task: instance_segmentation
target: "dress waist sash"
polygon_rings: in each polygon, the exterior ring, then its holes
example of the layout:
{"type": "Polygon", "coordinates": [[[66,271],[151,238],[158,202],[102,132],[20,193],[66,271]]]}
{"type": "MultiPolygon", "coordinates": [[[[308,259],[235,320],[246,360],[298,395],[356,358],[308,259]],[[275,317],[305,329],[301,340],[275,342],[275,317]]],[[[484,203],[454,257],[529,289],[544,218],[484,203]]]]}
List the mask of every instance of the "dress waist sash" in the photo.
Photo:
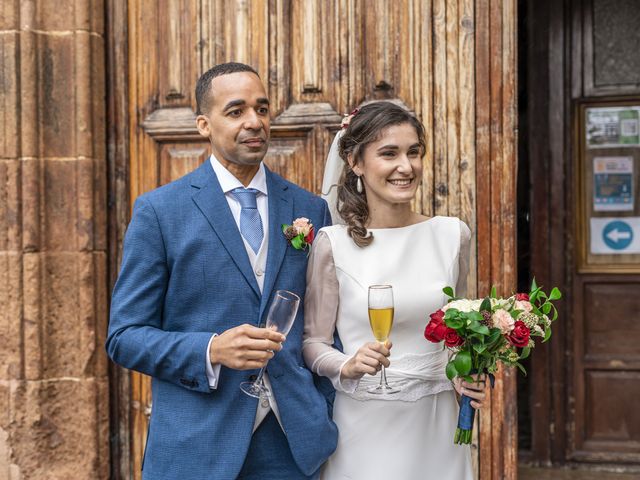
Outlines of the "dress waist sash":
{"type": "Polygon", "coordinates": [[[382,395],[367,393],[368,389],[380,383],[380,372],[375,376],[366,375],[360,380],[357,390],[353,393],[344,393],[357,400],[390,400],[414,402],[427,395],[433,395],[444,391],[453,389],[453,384],[446,378],[445,369],[448,359],[448,351],[443,350],[421,354],[406,354],[393,359],[390,367],[386,369],[387,382],[400,389],[398,393],[391,395],[382,395]]]}

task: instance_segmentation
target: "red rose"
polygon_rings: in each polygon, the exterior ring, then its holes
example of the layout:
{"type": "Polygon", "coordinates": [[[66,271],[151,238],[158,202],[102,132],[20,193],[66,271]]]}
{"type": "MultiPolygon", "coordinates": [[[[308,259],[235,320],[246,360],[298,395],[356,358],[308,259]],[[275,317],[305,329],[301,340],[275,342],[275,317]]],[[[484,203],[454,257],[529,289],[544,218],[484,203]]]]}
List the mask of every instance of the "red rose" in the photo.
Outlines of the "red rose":
{"type": "Polygon", "coordinates": [[[311,228],[309,232],[305,238],[304,236],[304,241],[308,244],[310,245],[313,242],[315,234],[314,233],[314,229],[312,225],[311,228]]]}
{"type": "Polygon", "coordinates": [[[446,332],[444,336],[445,346],[450,347],[456,347],[462,345],[465,341],[457,334],[456,330],[447,327],[446,332]]]}
{"type": "Polygon", "coordinates": [[[444,338],[447,328],[444,322],[444,313],[442,310],[438,310],[438,311],[430,315],[431,320],[427,325],[425,329],[424,335],[426,339],[432,342],[437,343],[441,342],[444,338]]]}
{"type": "Polygon", "coordinates": [[[516,300],[521,301],[529,301],[530,299],[528,294],[524,293],[520,293],[516,294],[516,300]]]}
{"type": "Polygon", "coordinates": [[[519,320],[515,322],[514,327],[510,334],[507,337],[510,343],[516,347],[525,347],[528,345],[530,336],[530,331],[528,327],[521,321],[519,320]]]}

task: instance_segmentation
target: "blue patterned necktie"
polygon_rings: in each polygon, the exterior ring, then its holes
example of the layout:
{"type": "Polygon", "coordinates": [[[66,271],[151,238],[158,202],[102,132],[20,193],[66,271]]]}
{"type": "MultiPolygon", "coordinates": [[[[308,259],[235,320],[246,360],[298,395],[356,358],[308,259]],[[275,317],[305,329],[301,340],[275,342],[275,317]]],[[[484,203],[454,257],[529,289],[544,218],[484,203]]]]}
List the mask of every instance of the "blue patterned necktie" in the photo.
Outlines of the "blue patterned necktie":
{"type": "Polygon", "coordinates": [[[240,223],[240,232],[255,253],[257,254],[260,248],[264,234],[262,221],[257,206],[256,194],[259,192],[255,189],[237,188],[231,191],[232,195],[237,199],[241,206],[240,223]]]}

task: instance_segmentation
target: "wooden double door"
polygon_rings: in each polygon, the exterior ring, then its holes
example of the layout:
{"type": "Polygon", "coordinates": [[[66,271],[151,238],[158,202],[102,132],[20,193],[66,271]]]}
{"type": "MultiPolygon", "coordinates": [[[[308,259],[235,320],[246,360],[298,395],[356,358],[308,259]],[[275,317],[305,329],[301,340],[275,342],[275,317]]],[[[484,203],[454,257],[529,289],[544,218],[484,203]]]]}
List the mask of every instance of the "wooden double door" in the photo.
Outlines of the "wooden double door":
{"type": "MultiPolygon", "coordinates": [[[[516,18],[515,1],[461,0],[164,0],[149,2],[120,0],[110,3],[108,15],[110,85],[113,152],[112,190],[120,198],[129,197],[125,207],[122,201],[113,223],[122,231],[131,205],[138,195],[187,174],[209,156],[209,145],[195,130],[195,84],[200,74],[215,64],[235,60],[257,68],[272,104],[271,143],[265,162],[273,171],[311,191],[320,192],[325,158],[342,117],[365,100],[394,99],[416,112],[428,131],[423,184],[414,206],[427,215],[454,215],[463,218],[475,231],[469,292],[494,284],[508,292],[514,288],[514,272],[507,264],[515,262],[515,229],[512,201],[515,195],[515,74],[516,18]],[[492,238],[492,222],[500,224],[499,232],[492,238]],[[505,187],[489,189],[492,180],[505,187]]],[[[112,431],[118,440],[112,465],[116,477],[138,478],[152,402],[149,380],[140,374],[114,374],[112,431]]],[[[515,453],[514,414],[503,420],[513,405],[513,380],[508,373],[494,394],[494,406],[483,415],[478,441],[486,455],[477,466],[482,478],[514,478],[515,453]]],[[[120,237],[114,234],[114,256],[118,258],[120,237]]]]}
{"type": "MultiPolygon", "coordinates": [[[[520,105],[527,117],[523,128],[532,190],[529,198],[531,270],[542,284],[561,286],[565,296],[561,303],[560,319],[550,343],[532,356],[531,398],[531,453],[534,461],[544,463],[598,463],[638,472],[640,468],[640,321],[640,254],[598,247],[598,242],[607,232],[590,231],[598,225],[591,220],[612,222],[616,219],[631,223],[640,217],[639,194],[640,144],[631,142],[627,145],[587,145],[588,125],[587,112],[640,107],[640,64],[638,60],[640,4],[634,1],[580,0],[560,2],[545,0],[528,4],[525,16],[528,25],[522,66],[526,64],[526,105],[520,105]],[[634,198],[632,208],[597,208],[596,203],[604,194],[596,192],[595,166],[607,159],[632,164],[633,174],[629,176],[634,198]]],[[[609,245],[617,246],[618,237],[608,236],[609,245]]],[[[608,127],[615,133],[618,127],[612,123],[608,127]]]]}

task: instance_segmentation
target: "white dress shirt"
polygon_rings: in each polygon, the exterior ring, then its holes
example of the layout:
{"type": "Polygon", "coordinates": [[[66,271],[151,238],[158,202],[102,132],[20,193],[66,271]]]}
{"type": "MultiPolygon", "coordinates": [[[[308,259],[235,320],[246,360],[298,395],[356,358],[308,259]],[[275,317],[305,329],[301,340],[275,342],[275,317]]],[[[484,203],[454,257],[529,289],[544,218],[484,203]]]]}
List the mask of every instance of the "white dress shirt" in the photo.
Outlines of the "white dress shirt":
{"type": "MultiPolygon", "coordinates": [[[[229,206],[237,226],[240,228],[240,222],[241,206],[239,202],[231,192],[236,188],[252,188],[258,191],[256,198],[257,206],[263,225],[263,239],[257,255],[241,235],[258,285],[261,292],[263,288],[268,248],[268,235],[269,231],[268,212],[268,195],[264,165],[261,163],[257,172],[247,187],[246,187],[211,154],[210,161],[229,206]]],[[[272,408],[280,424],[280,417],[275,400],[272,395],[267,402],[259,401],[253,429],[254,432],[272,408]]],[[[211,365],[209,354],[211,341],[217,334],[213,334],[207,349],[206,371],[210,388],[216,390],[220,373],[220,364],[211,365]]],[[[266,386],[271,390],[271,385],[266,371],[263,377],[266,386]]],[[[248,323],[253,323],[251,319],[247,319],[248,323]]]]}

